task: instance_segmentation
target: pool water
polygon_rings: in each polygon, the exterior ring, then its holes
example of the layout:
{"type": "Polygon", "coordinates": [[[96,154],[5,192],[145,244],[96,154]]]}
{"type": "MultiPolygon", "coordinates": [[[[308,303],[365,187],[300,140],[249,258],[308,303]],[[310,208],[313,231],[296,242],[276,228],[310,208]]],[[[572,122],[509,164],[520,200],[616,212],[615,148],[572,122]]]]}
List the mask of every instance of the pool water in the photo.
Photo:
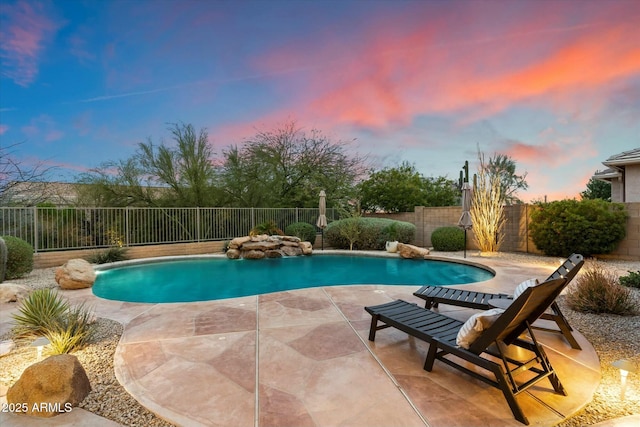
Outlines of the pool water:
{"type": "Polygon", "coordinates": [[[93,287],[94,294],[105,299],[133,302],[159,303],[204,301],[253,295],[311,287],[360,284],[409,285],[446,285],[472,283],[491,279],[494,274],[484,269],[459,263],[430,260],[412,260],[397,258],[329,255],[253,260],[231,260],[224,258],[200,258],[136,264],[99,271],[93,287]]]}

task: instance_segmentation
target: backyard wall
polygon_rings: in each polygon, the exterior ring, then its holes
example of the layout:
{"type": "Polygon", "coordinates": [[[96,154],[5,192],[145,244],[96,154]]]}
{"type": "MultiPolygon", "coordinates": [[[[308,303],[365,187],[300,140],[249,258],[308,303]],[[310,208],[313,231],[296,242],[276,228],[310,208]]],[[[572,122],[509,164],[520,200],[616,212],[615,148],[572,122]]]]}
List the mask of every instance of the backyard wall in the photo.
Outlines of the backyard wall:
{"type": "MultiPolygon", "coordinates": [[[[413,213],[384,214],[366,215],[411,222],[416,226],[415,244],[424,247],[431,247],[431,234],[437,228],[445,226],[456,226],[461,214],[461,207],[422,207],[418,206],[413,213]]],[[[535,208],[531,205],[515,205],[505,207],[506,222],[504,232],[504,238],[501,251],[508,252],[522,252],[536,254],[542,253],[536,247],[529,235],[528,228],[531,210],[535,208]]],[[[640,261],[640,203],[625,203],[626,209],[629,216],[626,229],[626,237],[611,254],[599,256],[605,258],[615,258],[640,261]]],[[[467,249],[478,249],[473,237],[473,230],[469,230],[467,238],[467,249]]]]}

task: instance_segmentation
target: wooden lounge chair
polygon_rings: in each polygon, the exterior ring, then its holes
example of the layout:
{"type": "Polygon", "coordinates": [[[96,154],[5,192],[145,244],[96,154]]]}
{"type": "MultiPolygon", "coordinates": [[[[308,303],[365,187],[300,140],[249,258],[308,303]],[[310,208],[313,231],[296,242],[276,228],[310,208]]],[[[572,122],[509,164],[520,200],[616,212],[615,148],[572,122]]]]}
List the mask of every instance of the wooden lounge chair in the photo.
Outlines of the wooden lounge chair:
{"type": "Polygon", "coordinates": [[[471,343],[468,349],[460,347],[455,343],[458,333],[465,323],[402,300],[365,308],[372,316],[369,340],[374,342],[377,330],[393,327],[430,344],[424,367],[426,371],[431,371],[436,359],[445,363],[501,390],[515,418],[525,424],[530,424],[516,400],[515,396],[547,377],[555,391],[563,395],[567,394],[551,365],[542,347],[537,341],[530,325],[553,303],[565,285],[566,279],[560,278],[547,281],[539,285],[527,288],[502,314],[471,343]],[[528,361],[516,360],[508,354],[514,345],[529,351],[532,356],[528,361]],[[465,361],[479,367],[485,375],[465,366],[465,361]],[[524,381],[516,382],[516,376],[525,372],[534,376],[526,375],[524,381]],[[520,336],[528,331],[529,339],[520,336]],[[449,358],[450,354],[460,359],[449,358]]]}
{"type": "MultiPolygon", "coordinates": [[[[488,301],[493,299],[512,298],[510,295],[500,293],[496,294],[464,290],[443,286],[438,286],[426,285],[417,290],[414,295],[426,301],[425,308],[436,308],[439,303],[475,309],[486,310],[490,308],[488,301]]],[[[556,302],[553,302],[548,310],[541,317],[541,319],[554,321],[560,330],[538,327],[535,328],[548,331],[559,332],[564,336],[572,348],[582,350],[572,333],[572,328],[562,313],[556,302]]],[[[547,278],[547,280],[561,277],[567,279],[567,284],[575,277],[584,263],[584,257],[579,254],[573,254],[547,278]]]]}

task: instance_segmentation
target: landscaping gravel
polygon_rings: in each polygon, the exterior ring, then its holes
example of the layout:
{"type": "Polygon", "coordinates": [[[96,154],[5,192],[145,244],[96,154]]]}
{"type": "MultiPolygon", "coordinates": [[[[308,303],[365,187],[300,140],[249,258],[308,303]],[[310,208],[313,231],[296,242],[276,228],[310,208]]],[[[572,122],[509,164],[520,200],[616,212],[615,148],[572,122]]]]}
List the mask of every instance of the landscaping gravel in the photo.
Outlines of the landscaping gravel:
{"type": "MultiPolygon", "coordinates": [[[[640,414],[640,373],[632,373],[628,375],[625,401],[620,401],[620,371],[611,366],[612,362],[625,358],[631,359],[640,365],[640,316],[622,316],[603,314],[587,314],[575,312],[567,307],[564,298],[560,297],[558,302],[571,325],[583,334],[594,347],[600,359],[602,378],[591,402],[576,414],[559,424],[560,427],[585,426],[627,415],[640,414]]],[[[99,318],[98,330],[92,343],[83,349],[74,353],[78,358],[88,374],[93,389],[80,406],[86,410],[127,426],[168,426],[172,425],[146,409],[130,396],[116,379],[113,367],[114,354],[123,329],[122,325],[112,320],[99,318]]],[[[19,377],[25,368],[36,361],[35,350],[26,343],[18,343],[17,347],[9,354],[0,358],[0,388],[10,387],[19,377]]],[[[55,287],[54,269],[33,270],[27,278],[13,281],[35,288],[55,287]]],[[[530,256],[532,255],[496,253],[490,256],[531,264],[557,265],[557,258],[530,256]]],[[[619,275],[625,275],[629,271],[640,271],[640,262],[607,260],[602,265],[619,275]]],[[[632,289],[633,296],[640,307],[640,289],[632,289]]],[[[588,260],[586,267],[595,260],[588,260]]],[[[452,256],[451,252],[441,255],[452,256]]],[[[461,253],[452,255],[463,257],[461,253]]],[[[8,335],[1,338],[8,339],[8,335]]]]}

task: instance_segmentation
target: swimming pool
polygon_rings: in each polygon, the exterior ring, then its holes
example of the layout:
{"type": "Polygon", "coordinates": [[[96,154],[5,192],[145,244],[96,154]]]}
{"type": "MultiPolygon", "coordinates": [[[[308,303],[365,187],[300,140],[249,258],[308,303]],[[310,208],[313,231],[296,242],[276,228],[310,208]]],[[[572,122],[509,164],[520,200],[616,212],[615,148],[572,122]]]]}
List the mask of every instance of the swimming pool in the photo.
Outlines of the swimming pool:
{"type": "Polygon", "coordinates": [[[368,284],[401,285],[446,285],[472,283],[490,279],[495,275],[486,269],[460,263],[435,260],[411,260],[398,258],[344,255],[314,255],[257,260],[231,260],[219,257],[172,259],[160,262],[154,261],[98,270],[97,277],[92,289],[95,295],[106,299],[133,302],[160,303],[205,301],[321,286],[368,284]]]}

